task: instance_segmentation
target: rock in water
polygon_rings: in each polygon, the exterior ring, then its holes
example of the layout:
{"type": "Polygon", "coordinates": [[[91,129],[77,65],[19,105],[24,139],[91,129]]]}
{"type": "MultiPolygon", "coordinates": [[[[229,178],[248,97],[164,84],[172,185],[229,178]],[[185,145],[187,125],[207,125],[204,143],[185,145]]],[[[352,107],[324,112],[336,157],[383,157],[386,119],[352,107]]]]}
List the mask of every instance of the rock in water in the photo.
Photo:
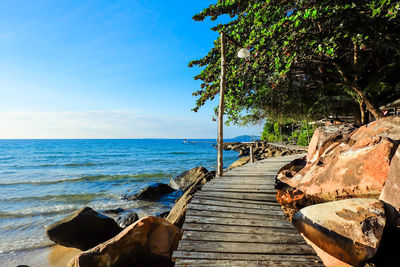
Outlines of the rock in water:
{"type": "Polygon", "coordinates": [[[377,252],[382,236],[386,221],[385,210],[381,201],[374,199],[367,199],[358,198],[337,201],[314,205],[302,209],[293,216],[293,223],[298,230],[308,239],[329,254],[341,260],[354,266],[360,266],[367,260],[373,257],[377,252]]]}
{"type": "Polygon", "coordinates": [[[173,178],[171,178],[170,182],[170,186],[175,189],[177,190],[181,189],[185,191],[191,186],[199,179],[205,177],[203,176],[207,175],[208,171],[206,168],[202,167],[196,167],[181,174],[173,178]]]}
{"type": "Polygon", "coordinates": [[[135,266],[173,266],[171,259],[172,252],[177,248],[181,235],[179,228],[160,218],[150,216],[141,219],[128,227],[115,237],[89,250],[82,253],[74,258],[68,263],[68,267],[112,267],[135,266]]]}
{"type": "Polygon", "coordinates": [[[154,201],[158,200],[161,196],[174,192],[175,190],[168,185],[167,184],[159,183],[155,183],[145,188],[140,192],[132,196],[125,195],[125,199],[132,200],[147,200],[154,201]]]}
{"type": "Polygon", "coordinates": [[[83,250],[87,250],[115,236],[122,230],[113,219],[95,211],[89,207],[85,207],[80,209],[71,215],[58,222],[54,223],[46,228],[46,233],[49,239],[61,245],[69,247],[74,247],[83,250]]]}
{"type": "Polygon", "coordinates": [[[197,191],[201,189],[204,184],[211,179],[215,177],[215,171],[213,171],[208,173],[207,177],[200,178],[187,190],[185,192],[178,200],[173,207],[166,218],[166,220],[175,225],[179,227],[182,227],[184,221],[188,203],[191,201],[197,191]]]}
{"type": "Polygon", "coordinates": [[[116,218],[116,221],[120,227],[125,228],[140,219],[137,213],[135,212],[126,212],[116,218]]]}

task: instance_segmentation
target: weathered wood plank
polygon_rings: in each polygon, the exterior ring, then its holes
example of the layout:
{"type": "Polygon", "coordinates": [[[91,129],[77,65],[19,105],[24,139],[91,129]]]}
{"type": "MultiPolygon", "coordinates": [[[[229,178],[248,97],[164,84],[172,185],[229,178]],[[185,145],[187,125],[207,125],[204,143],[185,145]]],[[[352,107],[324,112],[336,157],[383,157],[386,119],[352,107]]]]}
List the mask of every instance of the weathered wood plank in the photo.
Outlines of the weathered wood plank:
{"type": "Polygon", "coordinates": [[[278,206],[270,206],[268,210],[268,208],[254,208],[236,207],[232,207],[220,205],[206,204],[198,203],[197,200],[194,200],[188,205],[189,209],[187,210],[200,210],[207,211],[226,212],[242,214],[248,214],[249,216],[258,214],[261,215],[283,215],[283,213],[278,206]]]}
{"type": "MultiPolygon", "coordinates": [[[[252,200],[270,202],[276,202],[276,196],[275,194],[271,194],[251,193],[244,193],[224,192],[213,192],[212,195],[214,197],[218,197],[232,199],[237,199],[252,200]]],[[[195,194],[199,196],[209,195],[210,193],[200,191],[195,194]]]]}
{"type": "Polygon", "coordinates": [[[274,211],[270,212],[272,213],[264,214],[245,213],[235,212],[218,211],[202,210],[190,209],[186,211],[186,216],[195,216],[208,217],[221,218],[242,219],[246,219],[251,218],[257,220],[270,220],[274,219],[283,220],[285,219],[285,216],[281,213],[274,211]]]}
{"type": "Polygon", "coordinates": [[[236,253],[254,253],[277,254],[297,254],[314,255],[315,253],[313,249],[309,245],[303,244],[273,244],[251,243],[229,242],[223,242],[215,241],[211,242],[205,241],[195,241],[181,240],[178,247],[178,250],[183,251],[215,252],[236,253]]]}
{"type": "Polygon", "coordinates": [[[245,183],[229,184],[230,185],[217,183],[212,184],[206,183],[202,188],[203,192],[206,188],[207,190],[210,189],[240,189],[245,190],[243,189],[256,190],[273,190],[276,194],[276,190],[270,185],[262,185],[264,184],[258,185],[249,185],[245,183]]]}
{"type": "Polygon", "coordinates": [[[268,190],[264,189],[248,189],[230,188],[215,188],[207,187],[209,188],[204,188],[203,187],[202,192],[210,192],[210,194],[213,194],[213,192],[221,192],[240,193],[247,193],[245,194],[254,193],[265,194],[272,195],[276,195],[276,190],[272,189],[268,190]]]}
{"type": "Polygon", "coordinates": [[[280,261],[270,261],[272,260],[258,261],[226,260],[208,260],[186,259],[178,259],[174,265],[178,267],[183,266],[191,266],[214,267],[235,267],[242,266],[246,267],[263,266],[289,267],[293,267],[312,266],[310,267],[319,266],[323,266],[322,264],[314,263],[306,262],[308,263],[300,262],[287,262],[282,260],[280,261]]]}
{"type": "Polygon", "coordinates": [[[205,205],[201,207],[199,208],[205,208],[204,206],[213,206],[222,207],[228,207],[237,208],[231,210],[234,211],[241,212],[241,209],[244,209],[249,210],[250,213],[262,214],[269,210],[280,211],[283,215],[283,212],[280,206],[275,203],[259,203],[255,204],[250,202],[241,201],[243,202],[235,202],[218,199],[210,198],[204,198],[194,197],[189,205],[194,204],[205,205]]]}
{"type": "Polygon", "coordinates": [[[203,195],[198,195],[196,194],[194,198],[198,199],[209,200],[223,201],[236,203],[240,203],[259,204],[272,206],[276,206],[280,207],[279,203],[275,202],[277,201],[263,202],[255,200],[243,199],[237,199],[231,198],[231,199],[224,197],[213,196],[203,195]]]}
{"type": "Polygon", "coordinates": [[[173,254],[173,258],[192,259],[196,259],[203,260],[207,259],[216,260],[232,260],[255,261],[273,261],[271,262],[279,261],[290,262],[293,264],[297,262],[300,263],[317,263],[321,261],[317,256],[313,255],[299,255],[277,254],[248,254],[244,253],[236,254],[238,253],[208,252],[202,252],[180,251],[175,251],[173,254]]]}
{"type": "Polygon", "coordinates": [[[299,235],[288,236],[283,233],[277,233],[273,235],[260,234],[238,233],[222,233],[210,232],[202,231],[204,232],[192,231],[185,231],[183,235],[183,240],[210,241],[241,242],[246,243],[263,243],[286,244],[304,244],[304,239],[299,235]]]}
{"type": "Polygon", "coordinates": [[[281,233],[285,233],[287,235],[293,235],[298,236],[299,234],[293,226],[289,227],[265,227],[255,226],[233,225],[225,225],[213,224],[191,223],[185,222],[182,228],[183,231],[189,230],[190,231],[202,231],[217,232],[236,233],[240,233],[263,234],[270,234],[272,235],[277,233],[277,232],[281,233]]]}
{"type": "Polygon", "coordinates": [[[223,225],[234,225],[241,226],[264,227],[275,227],[282,228],[290,226],[288,222],[281,219],[272,217],[267,220],[256,220],[251,218],[247,219],[243,219],[221,218],[205,217],[195,216],[191,215],[191,216],[187,215],[184,222],[191,223],[216,224],[223,225]]]}
{"type": "Polygon", "coordinates": [[[210,214],[213,212],[222,214],[224,213],[228,213],[233,215],[231,216],[241,216],[245,217],[260,216],[266,217],[271,216],[277,217],[282,219],[284,216],[282,211],[275,208],[267,210],[257,209],[251,209],[219,206],[205,205],[191,203],[189,206],[188,212],[190,211],[199,212],[201,211],[205,213],[210,214]]]}

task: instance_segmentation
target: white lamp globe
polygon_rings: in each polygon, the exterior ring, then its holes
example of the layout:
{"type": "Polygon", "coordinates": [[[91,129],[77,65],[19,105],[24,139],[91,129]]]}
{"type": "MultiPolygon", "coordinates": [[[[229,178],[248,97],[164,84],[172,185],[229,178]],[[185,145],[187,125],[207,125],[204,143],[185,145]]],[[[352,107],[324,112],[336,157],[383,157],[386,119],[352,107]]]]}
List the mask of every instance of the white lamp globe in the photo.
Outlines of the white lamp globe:
{"type": "Polygon", "coordinates": [[[238,52],[238,57],[241,58],[246,58],[250,57],[250,52],[249,50],[245,48],[241,48],[238,52]]]}

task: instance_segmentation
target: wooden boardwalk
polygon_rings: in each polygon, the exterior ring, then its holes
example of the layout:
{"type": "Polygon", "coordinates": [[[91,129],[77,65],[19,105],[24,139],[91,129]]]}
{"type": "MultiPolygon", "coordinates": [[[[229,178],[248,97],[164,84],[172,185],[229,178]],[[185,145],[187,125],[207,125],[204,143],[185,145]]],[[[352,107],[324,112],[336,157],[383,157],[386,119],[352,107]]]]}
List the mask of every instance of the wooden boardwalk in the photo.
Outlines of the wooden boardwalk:
{"type": "Polygon", "coordinates": [[[281,208],[276,201],[276,192],[274,188],[275,176],[280,168],[300,155],[272,158],[245,165],[227,172],[220,178],[216,178],[203,186],[202,190],[197,192],[188,207],[185,222],[183,226],[183,237],[179,244],[178,249],[172,254],[176,266],[323,266],[313,249],[307,244],[296,230],[285,218],[281,208]]]}

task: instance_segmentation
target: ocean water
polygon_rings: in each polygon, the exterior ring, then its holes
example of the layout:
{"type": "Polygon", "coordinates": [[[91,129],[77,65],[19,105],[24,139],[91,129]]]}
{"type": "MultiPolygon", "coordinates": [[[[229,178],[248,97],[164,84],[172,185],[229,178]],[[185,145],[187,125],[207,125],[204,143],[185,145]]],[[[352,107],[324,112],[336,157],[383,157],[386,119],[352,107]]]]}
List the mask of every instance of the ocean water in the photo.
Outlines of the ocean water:
{"type": "MultiPolygon", "coordinates": [[[[139,192],[143,187],[155,182],[168,183],[170,178],[194,167],[203,166],[210,170],[216,169],[216,150],[212,145],[216,140],[198,140],[193,144],[183,144],[182,140],[146,139],[142,140],[0,140],[0,259],[17,251],[52,245],[45,235],[44,227],[64,217],[83,206],[89,206],[98,211],[120,207],[136,211],[140,217],[169,210],[173,206],[177,193],[166,196],[156,202],[144,201],[128,201],[123,199],[123,194],[139,192]]],[[[237,152],[227,151],[223,154],[225,167],[237,159],[237,152]]]]}

